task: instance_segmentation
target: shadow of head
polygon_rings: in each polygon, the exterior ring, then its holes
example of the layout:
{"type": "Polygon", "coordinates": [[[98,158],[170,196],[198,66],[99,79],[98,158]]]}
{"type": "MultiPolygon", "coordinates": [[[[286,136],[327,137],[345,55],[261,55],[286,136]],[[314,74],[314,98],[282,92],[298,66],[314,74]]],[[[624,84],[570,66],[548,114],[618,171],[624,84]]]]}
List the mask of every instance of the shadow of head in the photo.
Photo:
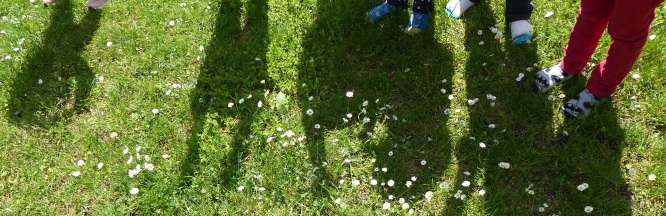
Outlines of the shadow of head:
{"type": "Polygon", "coordinates": [[[19,72],[15,75],[10,93],[9,110],[8,114],[14,123],[20,125],[29,125],[47,127],[63,122],[68,122],[73,116],[88,111],[90,93],[94,85],[95,76],[90,67],[87,59],[82,58],[82,54],[98,29],[101,16],[100,12],[87,12],[83,18],[76,23],[70,0],[63,0],[56,6],[52,7],[51,22],[48,28],[43,32],[41,44],[29,49],[26,59],[19,72]]]}

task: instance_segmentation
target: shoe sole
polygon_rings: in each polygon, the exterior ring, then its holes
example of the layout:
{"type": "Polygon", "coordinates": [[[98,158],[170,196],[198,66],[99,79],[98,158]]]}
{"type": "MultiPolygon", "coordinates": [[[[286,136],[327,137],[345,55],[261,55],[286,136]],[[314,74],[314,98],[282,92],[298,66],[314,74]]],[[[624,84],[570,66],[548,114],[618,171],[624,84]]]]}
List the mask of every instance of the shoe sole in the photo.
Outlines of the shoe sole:
{"type": "Polygon", "coordinates": [[[517,45],[522,45],[526,43],[531,42],[532,38],[532,35],[527,34],[523,34],[513,39],[514,44],[517,45]]]}
{"type": "Polygon", "coordinates": [[[415,36],[423,32],[423,30],[417,28],[407,27],[409,28],[405,28],[404,33],[411,36],[415,36]]]}
{"type": "Polygon", "coordinates": [[[456,14],[454,14],[453,9],[451,9],[447,7],[446,9],[446,13],[451,17],[455,19],[460,19],[461,16],[456,14]]]}

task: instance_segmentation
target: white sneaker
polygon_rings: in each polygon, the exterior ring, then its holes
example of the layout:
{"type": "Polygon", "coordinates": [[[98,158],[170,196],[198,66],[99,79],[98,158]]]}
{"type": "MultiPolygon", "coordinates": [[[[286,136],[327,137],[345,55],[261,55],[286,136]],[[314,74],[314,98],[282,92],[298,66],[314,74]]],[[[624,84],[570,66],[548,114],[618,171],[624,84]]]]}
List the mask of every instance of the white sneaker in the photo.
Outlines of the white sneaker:
{"type": "Polygon", "coordinates": [[[474,3],[469,0],[451,0],[447,3],[446,8],[446,13],[450,15],[452,18],[459,19],[465,11],[474,5],[474,3]]]}
{"type": "Polygon", "coordinates": [[[515,21],[510,23],[510,27],[512,36],[512,40],[516,45],[520,45],[526,43],[531,42],[533,35],[533,28],[529,20],[518,20],[520,21],[515,21]]]}
{"type": "Polygon", "coordinates": [[[87,3],[89,10],[95,10],[100,9],[108,3],[108,0],[88,0],[88,3],[87,3]]]}

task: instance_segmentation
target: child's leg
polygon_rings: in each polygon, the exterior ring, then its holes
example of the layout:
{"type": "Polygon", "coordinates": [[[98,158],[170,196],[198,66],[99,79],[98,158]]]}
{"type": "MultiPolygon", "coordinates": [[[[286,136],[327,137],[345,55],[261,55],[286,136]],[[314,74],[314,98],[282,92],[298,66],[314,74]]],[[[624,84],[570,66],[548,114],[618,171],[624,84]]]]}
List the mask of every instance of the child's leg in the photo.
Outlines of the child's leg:
{"type": "Polygon", "coordinates": [[[413,7],[412,5],[412,10],[414,13],[427,14],[434,10],[434,0],[414,0],[413,7]]]}
{"type": "Polygon", "coordinates": [[[505,14],[507,21],[510,25],[512,40],[516,45],[520,45],[528,42],[532,40],[533,33],[533,29],[532,25],[529,21],[533,9],[533,5],[531,4],[531,0],[506,0],[506,7],[505,14]]]}
{"type": "Polygon", "coordinates": [[[578,17],[571,34],[568,45],[565,50],[563,60],[557,65],[537,72],[534,86],[536,91],[541,92],[545,92],[562,82],[567,80],[581,72],[586,65],[590,60],[607,25],[613,9],[613,5],[616,0],[582,0],[581,9],[579,10],[578,17]]]}
{"type": "Polygon", "coordinates": [[[412,7],[413,12],[410,18],[410,20],[405,29],[405,33],[413,36],[422,32],[426,30],[428,26],[430,18],[430,12],[434,10],[434,0],[414,0],[414,3],[412,7]]]}
{"type": "Polygon", "coordinates": [[[533,8],[532,1],[530,0],[506,0],[506,4],[505,15],[508,23],[509,23],[522,20],[529,20],[532,14],[533,8]]]}
{"type": "Polygon", "coordinates": [[[610,19],[614,3],[618,0],[582,0],[577,20],[572,31],[569,41],[564,53],[564,57],[559,66],[569,75],[574,76],[581,72],[590,60],[598,44],[598,43],[606,28],[610,19]]]}
{"type": "Polygon", "coordinates": [[[408,5],[408,1],[406,0],[387,0],[386,2],[391,5],[395,7],[399,7],[406,8],[408,5]]]}
{"type": "Polygon", "coordinates": [[[598,67],[593,70],[592,76],[588,82],[586,89],[573,99],[567,102],[560,111],[566,118],[573,118],[581,116],[586,117],[590,114],[592,108],[599,98],[607,97],[613,94],[617,87],[624,79],[635,63],[639,56],[647,40],[650,29],[650,25],[655,17],[655,8],[665,0],[643,0],[639,1],[629,0],[615,0],[615,4],[612,10],[612,15],[608,24],[608,30],[613,40],[606,59],[598,67]]]}
{"type": "Polygon", "coordinates": [[[609,23],[608,31],[613,40],[606,58],[598,67],[594,69],[591,77],[587,85],[587,89],[596,96],[602,98],[612,95],[615,91],[618,85],[622,82],[637,60],[648,38],[650,30],[650,25],[653,21],[655,17],[655,9],[665,0],[616,0],[612,16],[609,23]]]}

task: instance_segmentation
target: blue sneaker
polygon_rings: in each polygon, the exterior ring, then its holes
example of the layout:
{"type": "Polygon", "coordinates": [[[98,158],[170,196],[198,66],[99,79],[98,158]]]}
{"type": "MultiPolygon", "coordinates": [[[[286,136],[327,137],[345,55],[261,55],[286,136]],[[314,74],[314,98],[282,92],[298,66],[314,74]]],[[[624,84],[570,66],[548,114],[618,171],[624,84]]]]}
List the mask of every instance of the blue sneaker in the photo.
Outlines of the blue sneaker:
{"type": "Polygon", "coordinates": [[[405,29],[404,32],[409,35],[412,36],[416,35],[426,30],[428,26],[430,17],[429,14],[413,13],[410,18],[410,20],[405,29]]]}
{"type": "Polygon", "coordinates": [[[512,36],[512,40],[516,45],[520,45],[531,42],[531,41],[533,37],[533,28],[529,20],[518,20],[520,21],[515,21],[510,23],[510,27],[512,36]]]}
{"type": "Polygon", "coordinates": [[[386,2],[384,3],[379,5],[375,7],[368,11],[368,17],[373,21],[371,22],[376,22],[380,20],[385,18],[391,14],[396,10],[396,7],[392,6],[386,2]]]}
{"type": "Polygon", "coordinates": [[[446,8],[446,13],[451,17],[455,19],[459,19],[463,14],[464,12],[475,4],[469,0],[450,0],[447,4],[445,8],[446,8]]]}

